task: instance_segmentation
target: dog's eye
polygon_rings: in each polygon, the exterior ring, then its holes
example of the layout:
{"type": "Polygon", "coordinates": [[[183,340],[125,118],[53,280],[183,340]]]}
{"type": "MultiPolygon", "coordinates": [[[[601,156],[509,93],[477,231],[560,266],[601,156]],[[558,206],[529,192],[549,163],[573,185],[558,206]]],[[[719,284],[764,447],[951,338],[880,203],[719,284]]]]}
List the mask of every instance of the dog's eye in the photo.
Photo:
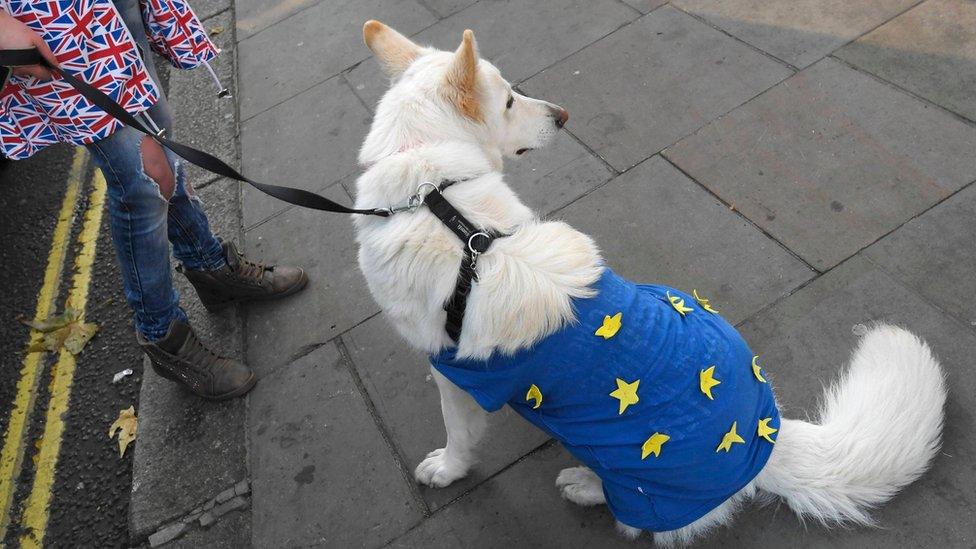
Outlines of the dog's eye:
{"type": "Polygon", "coordinates": [[[514,103],[514,98],[513,96],[509,96],[509,97],[506,104],[506,109],[511,109],[514,103]]]}

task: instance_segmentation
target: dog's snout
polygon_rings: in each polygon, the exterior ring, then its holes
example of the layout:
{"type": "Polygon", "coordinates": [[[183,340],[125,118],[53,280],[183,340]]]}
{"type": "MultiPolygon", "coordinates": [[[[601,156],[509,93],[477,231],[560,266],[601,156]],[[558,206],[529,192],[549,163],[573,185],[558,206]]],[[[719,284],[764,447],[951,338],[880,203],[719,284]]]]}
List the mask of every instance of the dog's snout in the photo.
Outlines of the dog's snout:
{"type": "Polygon", "coordinates": [[[552,114],[554,118],[555,125],[559,128],[563,127],[567,121],[569,117],[569,113],[564,109],[560,107],[552,107],[552,114]]]}

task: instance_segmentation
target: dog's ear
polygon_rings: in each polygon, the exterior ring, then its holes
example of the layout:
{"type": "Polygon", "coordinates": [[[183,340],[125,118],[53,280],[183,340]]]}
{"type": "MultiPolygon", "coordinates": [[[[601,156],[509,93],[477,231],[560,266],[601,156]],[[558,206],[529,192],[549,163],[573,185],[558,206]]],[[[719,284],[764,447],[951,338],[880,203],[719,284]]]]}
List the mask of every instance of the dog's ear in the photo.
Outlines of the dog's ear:
{"type": "Polygon", "coordinates": [[[363,36],[365,44],[374,54],[385,72],[391,76],[396,76],[406,70],[409,66],[422,52],[422,48],[395,30],[376,20],[370,20],[365,23],[363,29],[363,36]]]}
{"type": "Polygon", "coordinates": [[[453,103],[463,115],[477,122],[483,122],[483,119],[478,98],[478,63],[479,57],[473,32],[469,29],[464,31],[461,44],[456,52],[446,75],[446,83],[445,90],[449,101],[453,103]]]}

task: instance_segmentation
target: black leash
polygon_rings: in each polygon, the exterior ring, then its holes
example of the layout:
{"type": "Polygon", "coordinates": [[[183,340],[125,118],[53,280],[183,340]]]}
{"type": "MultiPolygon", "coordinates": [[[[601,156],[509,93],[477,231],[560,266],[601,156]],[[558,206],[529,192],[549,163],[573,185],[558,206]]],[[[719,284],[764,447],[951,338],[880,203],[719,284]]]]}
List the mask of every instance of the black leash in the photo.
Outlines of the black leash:
{"type": "Polygon", "coordinates": [[[84,97],[110,115],[125,124],[151,137],[160,144],[187,161],[212,173],[249,184],[260,191],[285,202],[312,209],[329,212],[380,216],[385,217],[391,215],[391,210],[384,208],[360,209],[349,208],[315,193],[300,189],[257,182],[248,178],[221,160],[207,153],[169,139],[152,131],[110,97],[91,85],[61,69],[53,66],[36,49],[0,50],[0,66],[16,66],[39,65],[58,72],[64,80],[84,97]]]}
{"type": "Polygon", "coordinates": [[[424,203],[464,244],[464,255],[453,295],[444,307],[447,316],[445,329],[456,345],[460,337],[467,300],[477,276],[477,258],[488,249],[495,239],[505,235],[490,229],[480,229],[463,216],[443,195],[442,191],[458,181],[443,181],[440,186],[429,183],[423,184],[405,206],[387,208],[355,209],[344,206],[315,193],[300,189],[257,182],[244,176],[218,158],[155,133],[103,92],[63,70],[53,66],[35,49],[0,51],[0,66],[16,66],[39,65],[58,72],[64,80],[88,100],[119,121],[147,135],[185,160],[215,174],[244,182],[277,199],[299,206],[322,211],[388,217],[398,212],[412,210],[424,203]],[[428,186],[432,189],[425,195],[421,195],[421,191],[428,186]]]}

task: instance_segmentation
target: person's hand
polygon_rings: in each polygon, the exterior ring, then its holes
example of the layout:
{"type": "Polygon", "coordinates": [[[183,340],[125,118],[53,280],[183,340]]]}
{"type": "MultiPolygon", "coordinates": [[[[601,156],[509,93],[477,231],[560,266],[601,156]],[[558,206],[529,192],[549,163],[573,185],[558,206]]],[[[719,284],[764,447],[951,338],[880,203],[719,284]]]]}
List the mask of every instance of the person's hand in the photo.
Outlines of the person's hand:
{"type": "MultiPolygon", "coordinates": [[[[13,49],[37,49],[53,66],[58,67],[56,58],[42,38],[28,27],[4,11],[0,11],[0,50],[13,49]]],[[[38,65],[13,67],[12,71],[15,75],[24,77],[31,76],[45,80],[53,78],[51,72],[48,68],[38,65]]]]}

